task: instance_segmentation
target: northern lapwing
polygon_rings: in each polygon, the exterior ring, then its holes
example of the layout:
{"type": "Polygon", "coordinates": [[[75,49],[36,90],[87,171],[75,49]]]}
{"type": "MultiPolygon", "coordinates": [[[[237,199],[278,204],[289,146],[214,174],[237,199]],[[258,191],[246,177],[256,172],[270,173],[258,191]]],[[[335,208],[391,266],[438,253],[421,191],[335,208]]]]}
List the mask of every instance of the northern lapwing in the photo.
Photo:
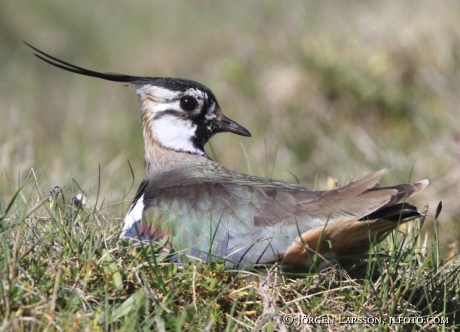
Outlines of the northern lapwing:
{"type": "Polygon", "coordinates": [[[225,259],[228,268],[251,267],[276,263],[303,267],[311,265],[313,253],[317,252],[326,258],[337,258],[362,252],[369,248],[370,242],[379,241],[391,230],[401,224],[422,216],[415,206],[406,203],[405,199],[418,193],[426,187],[428,180],[379,188],[378,180],[387,170],[380,170],[336,189],[325,191],[311,191],[299,185],[234,172],[209,158],[203,147],[215,133],[228,132],[243,136],[251,136],[248,130],[225,116],[213,92],[202,84],[186,79],[162,77],[142,77],[92,71],[68,63],[51,56],[29,45],[36,51],[36,56],[49,64],[74,73],[122,83],[135,87],[141,103],[141,114],[145,151],[146,174],[128,211],[120,237],[156,241],[167,239],[168,246],[176,251],[181,251],[203,259],[213,260],[219,257],[225,259]]]}

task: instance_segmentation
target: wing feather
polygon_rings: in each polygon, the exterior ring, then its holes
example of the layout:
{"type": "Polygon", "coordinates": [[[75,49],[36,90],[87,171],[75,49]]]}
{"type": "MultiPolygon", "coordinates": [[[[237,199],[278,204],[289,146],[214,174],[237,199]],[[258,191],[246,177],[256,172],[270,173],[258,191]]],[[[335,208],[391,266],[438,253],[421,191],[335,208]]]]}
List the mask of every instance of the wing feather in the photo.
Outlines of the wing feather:
{"type": "Polygon", "coordinates": [[[381,209],[391,203],[397,202],[423,189],[426,182],[382,188],[377,188],[377,181],[387,170],[379,171],[368,175],[343,187],[328,191],[312,191],[296,185],[239,174],[213,164],[211,169],[199,165],[176,169],[161,174],[149,180],[144,187],[144,214],[143,223],[149,223],[149,229],[167,231],[173,239],[173,244],[179,250],[191,248],[203,253],[211,252],[215,255],[239,262],[272,262],[280,259],[289,247],[301,234],[336,223],[358,222],[368,214],[391,215],[395,213],[376,213],[381,209]]]}

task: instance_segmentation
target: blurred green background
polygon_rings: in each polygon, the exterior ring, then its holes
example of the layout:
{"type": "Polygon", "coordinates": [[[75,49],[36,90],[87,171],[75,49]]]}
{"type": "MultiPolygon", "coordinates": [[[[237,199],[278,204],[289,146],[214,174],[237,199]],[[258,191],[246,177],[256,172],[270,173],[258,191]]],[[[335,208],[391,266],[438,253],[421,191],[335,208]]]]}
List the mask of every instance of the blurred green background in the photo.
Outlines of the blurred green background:
{"type": "MultiPolygon", "coordinates": [[[[138,102],[133,89],[118,84],[76,75],[56,69],[35,58],[23,40],[52,55],[76,65],[104,72],[115,72],[143,76],[168,76],[188,78],[201,82],[213,90],[225,114],[251,131],[252,139],[222,133],[211,140],[218,161],[233,170],[295,182],[292,172],[307,187],[325,189],[328,176],[343,184],[353,177],[388,167],[392,170],[382,181],[383,185],[428,178],[431,185],[413,201],[421,205],[429,202],[431,217],[439,200],[444,202],[441,222],[445,244],[459,239],[460,130],[459,126],[460,76],[460,3],[432,1],[403,2],[333,1],[181,1],[77,1],[0,1],[0,189],[4,204],[33,168],[40,179],[39,187],[45,194],[56,185],[67,188],[73,176],[93,200],[97,193],[99,165],[101,169],[100,196],[107,204],[120,202],[133,183],[128,159],[135,173],[134,188],[125,199],[131,200],[144,174],[143,147],[138,102]]],[[[122,219],[126,204],[117,212],[122,219]]]]}

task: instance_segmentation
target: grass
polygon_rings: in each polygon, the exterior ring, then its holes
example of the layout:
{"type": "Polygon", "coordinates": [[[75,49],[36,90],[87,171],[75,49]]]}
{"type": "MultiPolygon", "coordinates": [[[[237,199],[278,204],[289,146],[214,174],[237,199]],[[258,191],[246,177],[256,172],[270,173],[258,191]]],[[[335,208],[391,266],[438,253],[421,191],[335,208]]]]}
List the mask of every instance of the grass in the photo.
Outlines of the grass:
{"type": "MultiPolygon", "coordinates": [[[[378,318],[439,315],[450,319],[446,331],[458,325],[458,251],[460,210],[458,202],[459,169],[458,84],[460,64],[458,2],[331,2],[303,1],[234,3],[133,1],[102,0],[83,7],[80,3],[23,0],[0,3],[0,136],[1,316],[3,329],[54,330],[180,329],[249,329],[255,326],[282,330],[281,316],[286,313],[318,315],[374,316],[378,318]],[[430,186],[413,200],[419,207],[429,202],[429,214],[422,229],[415,228],[388,238],[383,248],[375,247],[368,258],[350,266],[299,277],[256,278],[194,261],[182,266],[169,266],[154,248],[138,250],[116,241],[124,213],[144,170],[142,137],[135,94],[122,86],[73,75],[50,67],[34,58],[22,40],[66,61],[92,69],[138,75],[186,77],[204,83],[214,91],[225,114],[250,130],[254,138],[242,139],[223,134],[213,138],[211,154],[223,164],[232,169],[324,189],[328,178],[343,184],[357,172],[361,175],[383,168],[392,168],[382,185],[407,182],[410,169],[411,180],[430,179],[430,186]],[[71,198],[83,193],[82,188],[91,207],[71,205],[71,198]],[[48,191],[58,185],[64,191],[50,207],[48,191]],[[435,222],[434,208],[441,199],[445,205],[439,222],[435,222]]],[[[418,329],[424,324],[375,325],[361,324],[362,329],[418,329]]],[[[332,329],[328,324],[305,329],[332,329]]],[[[428,324],[425,329],[444,328],[428,324]]]]}
{"type": "Polygon", "coordinates": [[[2,330],[28,331],[51,330],[83,330],[102,331],[125,330],[207,330],[236,331],[256,329],[269,330],[295,330],[297,324],[306,329],[324,330],[356,328],[374,330],[454,330],[460,327],[459,277],[460,265],[456,256],[446,260],[442,258],[437,231],[431,245],[427,242],[428,233],[420,228],[419,220],[404,230],[391,233],[383,248],[375,244],[370,252],[359,259],[354,259],[346,268],[335,265],[325,270],[299,274],[285,274],[275,266],[259,273],[244,271],[225,271],[221,262],[207,263],[181,255],[182,265],[168,263],[168,253],[161,250],[162,243],[151,243],[138,247],[127,241],[118,241],[121,221],[113,218],[124,207],[122,203],[108,205],[104,202],[83,200],[81,188],[74,184],[74,191],[63,192],[57,188],[50,194],[41,193],[39,180],[32,172],[29,180],[18,188],[9,202],[2,201],[0,219],[0,252],[2,264],[0,315],[2,319],[2,330]]]}

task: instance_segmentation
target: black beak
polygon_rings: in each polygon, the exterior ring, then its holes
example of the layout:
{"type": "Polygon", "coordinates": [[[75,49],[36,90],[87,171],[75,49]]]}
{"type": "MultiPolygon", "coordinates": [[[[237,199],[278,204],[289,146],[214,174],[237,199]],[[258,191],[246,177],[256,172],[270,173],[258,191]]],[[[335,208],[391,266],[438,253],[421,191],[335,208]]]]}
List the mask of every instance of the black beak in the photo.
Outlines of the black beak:
{"type": "Polygon", "coordinates": [[[251,137],[251,135],[249,131],[240,125],[230,119],[223,114],[222,114],[214,120],[213,123],[215,127],[216,132],[230,132],[239,135],[244,136],[251,137]]]}

